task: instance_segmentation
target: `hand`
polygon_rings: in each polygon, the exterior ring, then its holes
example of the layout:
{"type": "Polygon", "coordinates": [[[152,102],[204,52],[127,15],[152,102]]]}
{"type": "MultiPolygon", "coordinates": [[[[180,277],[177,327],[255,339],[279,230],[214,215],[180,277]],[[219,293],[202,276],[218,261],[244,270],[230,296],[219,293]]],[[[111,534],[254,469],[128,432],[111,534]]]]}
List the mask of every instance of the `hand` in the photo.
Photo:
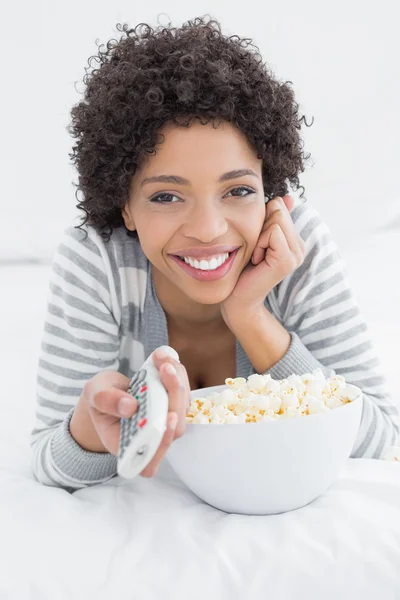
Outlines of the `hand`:
{"type": "MultiPolygon", "coordinates": [[[[129,378],[115,371],[104,371],[96,375],[85,384],[82,396],[85,400],[93,426],[104,449],[114,455],[118,455],[120,435],[120,418],[131,418],[138,408],[137,400],[126,391],[130,382],[129,378]],[[120,402],[122,398],[128,398],[131,402],[123,413],[120,402]]],[[[185,429],[190,396],[190,388],[187,373],[183,365],[171,358],[157,358],[156,353],[153,357],[154,363],[160,371],[160,378],[168,393],[169,399],[169,409],[167,417],[167,427],[157,452],[149,464],[140,474],[147,477],[155,475],[161,462],[173,440],[182,435],[185,429]],[[170,373],[168,369],[168,362],[176,369],[176,375],[170,373]]],[[[77,442],[82,444],[78,438],[77,442]]]]}
{"type": "Polygon", "coordinates": [[[262,310],[266,296],[274,287],[303,263],[305,254],[305,244],[295,228],[290,214],[294,206],[293,198],[288,195],[282,198],[278,196],[266,203],[266,216],[263,227],[252,256],[252,260],[242,272],[234,289],[228,298],[222,303],[221,310],[224,319],[228,325],[237,315],[252,314],[258,310],[262,310]]]}

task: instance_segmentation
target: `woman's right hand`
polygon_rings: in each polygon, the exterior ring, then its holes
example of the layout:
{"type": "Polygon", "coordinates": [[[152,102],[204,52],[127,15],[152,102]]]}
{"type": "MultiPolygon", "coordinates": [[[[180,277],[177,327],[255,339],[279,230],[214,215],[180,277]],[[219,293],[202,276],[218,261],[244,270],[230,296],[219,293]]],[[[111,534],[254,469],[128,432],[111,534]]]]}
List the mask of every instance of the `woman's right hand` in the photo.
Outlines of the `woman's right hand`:
{"type": "MultiPolygon", "coordinates": [[[[98,437],[105,450],[117,456],[119,451],[120,431],[120,418],[131,418],[138,408],[137,400],[126,391],[130,382],[129,378],[116,371],[104,371],[99,373],[86,382],[82,394],[91,420],[98,437]]],[[[186,420],[189,405],[190,389],[188,378],[185,367],[181,364],[168,356],[162,357],[155,355],[154,362],[160,373],[161,380],[168,393],[169,399],[169,409],[167,417],[167,427],[157,452],[147,467],[141,472],[142,476],[150,477],[156,474],[159,466],[173,440],[181,436],[185,430],[186,420]],[[176,373],[170,372],[169,364],[173,366],[176,373]]]]}

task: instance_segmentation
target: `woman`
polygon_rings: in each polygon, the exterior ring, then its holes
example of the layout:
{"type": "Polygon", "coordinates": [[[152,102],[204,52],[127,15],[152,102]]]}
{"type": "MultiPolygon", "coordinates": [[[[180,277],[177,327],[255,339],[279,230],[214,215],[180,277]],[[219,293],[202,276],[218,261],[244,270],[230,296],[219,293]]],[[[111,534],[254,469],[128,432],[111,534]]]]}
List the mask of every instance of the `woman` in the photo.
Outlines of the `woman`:
{"type": "Polygon", "coordinates": [[[228,377],[247,377],[255,371],[282,378],[320,368],[326,375],[340,374],[364,391],[363,414],[352,457],[380,457],[399,433],[399,415],[388,395],[365,324],[348,283],[344,265],[328,229],[314,209],[289,196],[289,184],[297,191],[305,160],[299,131],[302,123],[290,84],[277,81],[244,39],[223,37],[217,21],[198,18],[179,28],[123,27],[120,41],[110,40],[104,50],[99,49],[95,70],[85,76],[86,97],[73,108],[70,132],[77,140],[71,155],[79,174],[80,208],[86,214],[80,227],[68,227],[54,257],[37,380],[37,422],[32,432],[33,472],[39,482],[72,490],[106,481],[116,475],[120,416],[131,417],[138,406],[126,392],[130,378],[154,349],[167,343],[179,351],[180,363],[161,355],[154,359],[169,395],[168,427],[158,452],[142,475],[153,476],[171,442],[184,433],[190,388],[219,385],[228,377]]]}

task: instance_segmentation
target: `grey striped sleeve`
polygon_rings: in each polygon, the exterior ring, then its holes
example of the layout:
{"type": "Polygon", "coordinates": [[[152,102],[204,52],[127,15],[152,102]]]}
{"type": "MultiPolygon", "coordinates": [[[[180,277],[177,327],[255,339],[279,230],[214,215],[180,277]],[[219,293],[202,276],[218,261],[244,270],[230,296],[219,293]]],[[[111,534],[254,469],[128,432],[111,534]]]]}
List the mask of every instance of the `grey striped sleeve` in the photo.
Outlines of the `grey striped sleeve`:
{"type": "Polygon", "coordinates": [[[69,226],[53,258],[48,291],[47,306],[37,370],[36,421],[31,433],[32,467],[34,478],[45,485],[60,487],[71,491],[106,481],[115,475],[117,458],[109,453],[92,453],[81,448],[70,434],[69,423],[86,381],[102,370],[119,370],[119,324],[113,309],[112,293],[113,279],[105,275],[111,270],[101,237],[91,228],[86,228],[89,235],[85,241],[83,232],[69,226]]]}
{"type": "Polygon", "coordinates": [[[343,375],[348,382],[357,386],[363,391],[364,401],[363,413],[357,439],[352,452],[352,457],[382,458],[388,446],[393,445],[399,438],[400,419],[398,410],[389,395],[378,357],[375,352],[366,321],[362,314],[352,291],[345,264],[332,238],[330,231],[317,212],[306,204],[299,204],[292,213],[293,223],[307,246],[304,263],[273,290],[273,303],[277,308],[280,321],[292,335],[292,343],[286,355],[269,372],[276,377],[283,378],[294,372],[300,373],[320,367],[326,376],[335,374],[343,375]]]}

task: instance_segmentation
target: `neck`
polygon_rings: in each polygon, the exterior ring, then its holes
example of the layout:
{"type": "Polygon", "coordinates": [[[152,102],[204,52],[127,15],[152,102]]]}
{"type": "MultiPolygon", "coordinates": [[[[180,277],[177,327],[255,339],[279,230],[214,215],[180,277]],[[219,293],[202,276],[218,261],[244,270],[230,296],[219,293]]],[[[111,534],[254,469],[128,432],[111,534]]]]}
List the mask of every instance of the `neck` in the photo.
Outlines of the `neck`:
{"type": "Polygon", "coordinates": [[[199,325],[202,331],[207,328],[207,331],[212,330],[227,329],[221,314],[220,304],[201,304],[191,299],[184,294],[162,275],[158,270],[153,267],[152,271],[154,284],[159,302],[167,316],[168,322],[183,331],[194,331],[199,332],[199,325]]]}

